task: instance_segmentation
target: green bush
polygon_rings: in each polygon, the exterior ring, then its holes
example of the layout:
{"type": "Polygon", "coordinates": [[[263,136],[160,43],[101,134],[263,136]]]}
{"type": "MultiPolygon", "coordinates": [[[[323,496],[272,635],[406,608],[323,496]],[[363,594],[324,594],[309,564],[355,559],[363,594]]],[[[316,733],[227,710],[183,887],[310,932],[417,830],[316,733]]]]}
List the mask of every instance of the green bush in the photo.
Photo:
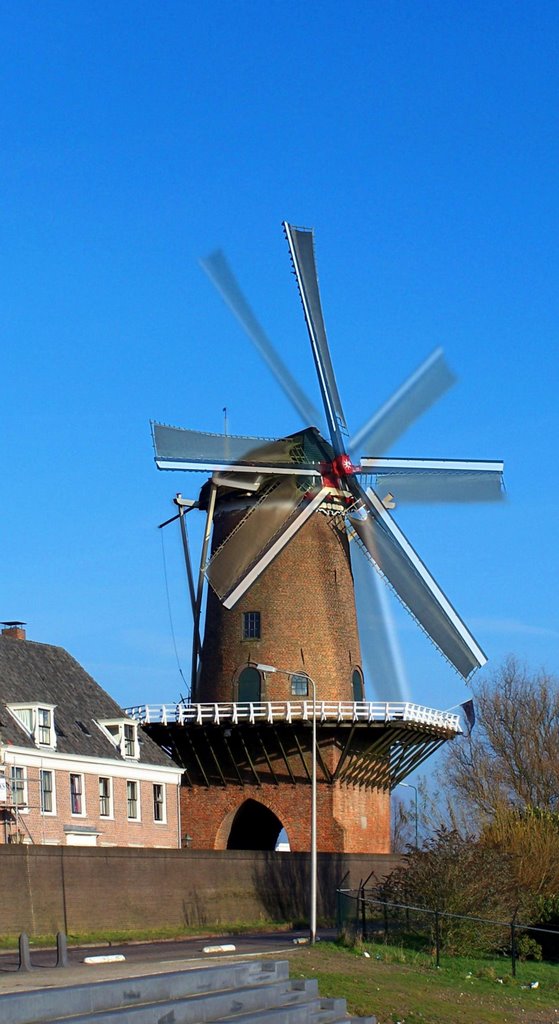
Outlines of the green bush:
{"type": "Polygon", "coordinates": [[[534,938],[527,934],[523,934],[518,940],[516,944],[516,950],[518,958],[522,961],[530,960],[537,961],[542,961],[542,947],[534,938]]]}

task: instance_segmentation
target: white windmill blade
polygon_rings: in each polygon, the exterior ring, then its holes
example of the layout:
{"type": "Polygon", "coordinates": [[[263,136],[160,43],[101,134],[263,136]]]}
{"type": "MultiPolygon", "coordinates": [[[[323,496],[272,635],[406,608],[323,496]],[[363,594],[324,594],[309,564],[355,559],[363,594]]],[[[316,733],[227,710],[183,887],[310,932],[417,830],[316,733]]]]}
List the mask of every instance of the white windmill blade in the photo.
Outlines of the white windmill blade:
{"type": "Polygon", "coordinates": [[[487,658],[464,623],[379,498],[371,488],[365,492],[354,478],[351,489],[360,497],[364,507],[349,515],[349,520],[361,543],[362,549],[366,552],[405,606],[446,658],[465,679],[486,662],[487,658]]]}
{"type": "Polygon", "coordinates": [[[443,350],[439,347],[420,365],[391,397],[353,436],[349,444],[349,452],[356,457],[360,450],[367,450],[380,454],[388,450],[397,439],[431,406],[455,383],[456,379],[446,363],[443,350]]]}
{"type": "Polygon", "coordinates": [[[152,428],[156,466],[162,470],[187,470],[213,473],[233,470],[237,473],[253,475],[257,473],[276,475],[320,476],[320,462],[303,462],[300,449],[293,437],[277,439],[265,439],[249,436],[216,434],[190,430],[153,423],[152,428]]]}
{"type": "Polygon", "coordinates": [[[302,229],[283,222],[284,229],[290,252],[305,316],[331,440],[336,455],[343,455],[347,446],[341,434],[347,434],[347,427],[336,382],[329,350],[322,311],[314,252],[314,232],[310,229],[302,229]]]}
{"type": "Polygon", "coordinates": [[[200,261],[202,267],[261,355],[305,425],[321,425],[322,416],[292,375],[270,341],[246,299],[222,251],[218,250],[200,261]]]}
{"type": "Polygon", "coordinates": [[[405,502],[418,503],[457,502],[461,503],[497,501],[503,500],[505,495],[503,481],[504,463],[499,460],[471,460],[376,458],[362,457],[359,473],[374,476],[376,481],[375,489],[381,493],[391,492],[397,505],[405,502]]]}
{"type": "MultiPolygon", "coordinates": [[[[370,683],[377,699],[384,701],[409,701],[410,692],[392,613],[389,606],[387,589],[378,572],[372,572],[369,561],[356,552],[351,561],[353,575],[355,580],[355,598],[360,644],[366,682],[370,683]]],[[[348,532],[350,537],[354,534],[350,527],[348,532]]]]}
{"type": "Polygon", "coordinates": [[[282,479],[263,495],[210,559],[205,571],[206,578],[226,608],[231,609],[302,527],[331,491],[330,487],[314,487],[309,479],[307,489],[301,488],[294,477],[282,479]]]}

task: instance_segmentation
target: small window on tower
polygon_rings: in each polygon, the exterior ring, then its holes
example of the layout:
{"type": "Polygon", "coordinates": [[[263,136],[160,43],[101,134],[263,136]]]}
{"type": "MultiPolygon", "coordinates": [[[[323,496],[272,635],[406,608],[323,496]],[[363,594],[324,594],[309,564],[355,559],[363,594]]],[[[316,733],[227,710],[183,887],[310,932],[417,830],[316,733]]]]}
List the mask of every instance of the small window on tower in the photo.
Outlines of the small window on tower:
{"type": "Polygon", "coordinates": [[[261,619],[259,611],[252,611],[243,613],[243,639],[260,639],[261,635],[261,619]]]}
{"type": "Polygon", "coordinates": [[[295,674],[291,676],[291,693],[295,696],[308,696],[308,676],[301,674],[295,674]]]}

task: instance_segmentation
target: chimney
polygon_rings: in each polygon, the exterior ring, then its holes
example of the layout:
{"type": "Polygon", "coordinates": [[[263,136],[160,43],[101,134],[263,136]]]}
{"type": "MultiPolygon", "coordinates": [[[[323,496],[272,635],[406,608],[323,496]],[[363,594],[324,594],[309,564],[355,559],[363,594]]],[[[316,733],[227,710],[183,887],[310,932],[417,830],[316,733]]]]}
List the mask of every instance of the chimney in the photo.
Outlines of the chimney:
{"type": "Polygon", "coordinates": [[[2,625],[1,636],[10,637],[16,640],[25,641],[26,637],[25,622],[17,621],[5,621],[0,624],[2,625]]]}

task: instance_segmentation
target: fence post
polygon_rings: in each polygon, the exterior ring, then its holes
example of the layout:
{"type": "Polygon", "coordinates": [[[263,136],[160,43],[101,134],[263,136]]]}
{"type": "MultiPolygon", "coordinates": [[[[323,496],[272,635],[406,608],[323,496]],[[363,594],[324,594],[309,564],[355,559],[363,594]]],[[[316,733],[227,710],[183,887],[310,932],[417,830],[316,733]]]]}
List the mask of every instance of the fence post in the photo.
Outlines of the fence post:
{"type": "Polygon", "coordinates": [[[516,977],[516,926],[515,922],[516,922],[517,911],[516,910],[510,923],[511,943],[511,964],[512,976],[516,977]]]}
{"type": "Polygon", "coordinates": [[[365,898],[365,891],[364,887],[360,890],[361,896],[361,919],[362,937],[362,941],[367,941],[366,907],[365,898]]]}
{"type": "Polygon", "coordinates": [[[360,915],[359,911],[360,909],[359,904],[359,900],[363,882],[361,878],[357,892],[355,912],[355,936],[357,937],[359,931],[360,919],[360,915]]]}
{"type": "Polygon", "coordinates": [[[383,901],[383,909],[384,931],[384,940],[387,944],[389,935],[389,930],[388,909],[386,901],[383,901]]]}
{"type": "Polygon", "coordinates": [[[436,966],[439,967],[440,965],[440,930],[439,911],[435,909],[435,940],[436,962],[436,966]]]}
{"type": "Polygon", "coordinates": [[[22,932],[19,936],[19,965],[18,970],[23,971],[32,971],[32,967],[30,955],[29,938],[26,932],[22,932]]]}

